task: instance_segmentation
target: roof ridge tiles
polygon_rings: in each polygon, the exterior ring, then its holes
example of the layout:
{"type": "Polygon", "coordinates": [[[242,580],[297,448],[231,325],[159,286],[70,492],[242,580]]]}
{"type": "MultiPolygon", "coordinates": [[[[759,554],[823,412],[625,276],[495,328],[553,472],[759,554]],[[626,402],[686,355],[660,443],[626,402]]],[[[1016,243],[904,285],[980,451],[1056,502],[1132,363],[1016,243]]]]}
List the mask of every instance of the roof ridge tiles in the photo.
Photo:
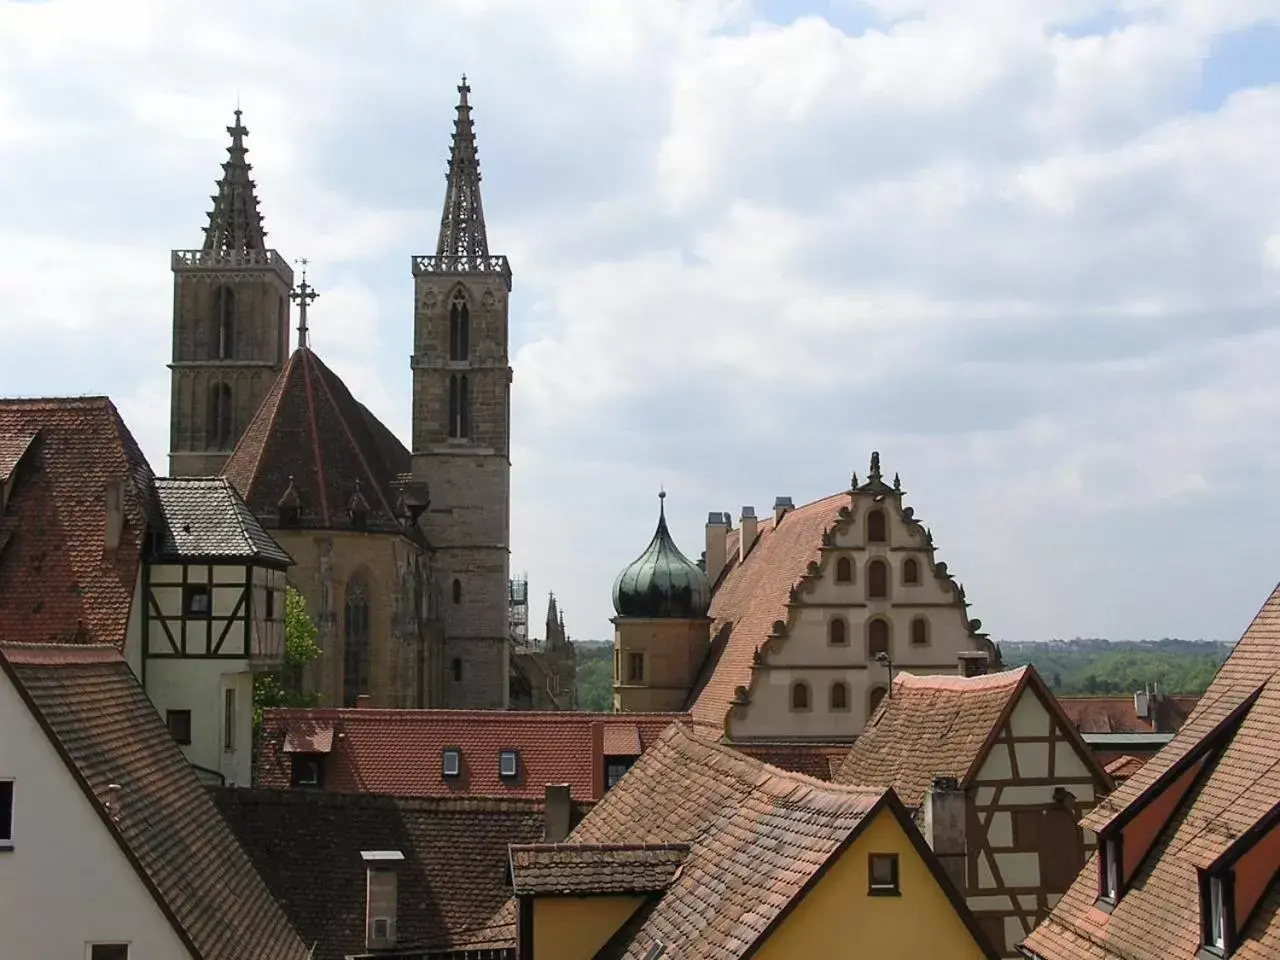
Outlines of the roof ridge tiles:
{"type": "Polygon", "coordinates": [[[85,644],[43,643],[13,642],[0,642],[0,655],[11,663],[29,665],[63,666],[105,663],[123,661],[123,656],[114,645],[98,643],[85,644]]]}

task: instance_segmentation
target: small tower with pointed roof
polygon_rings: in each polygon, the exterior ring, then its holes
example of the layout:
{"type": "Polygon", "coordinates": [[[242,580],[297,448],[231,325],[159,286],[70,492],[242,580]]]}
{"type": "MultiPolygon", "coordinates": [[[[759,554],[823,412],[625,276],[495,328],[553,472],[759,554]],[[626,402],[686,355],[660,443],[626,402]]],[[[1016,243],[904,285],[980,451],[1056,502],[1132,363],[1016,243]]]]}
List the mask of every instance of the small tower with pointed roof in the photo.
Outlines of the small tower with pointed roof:
{"type": "Polygon", "coordinates": [[[288,354],[289,295],[293,285],[292,269],[280,253],[267,247],[245,143],[248,132],[237,108],[229,133],[228,159],[223,163],[201,248],[172,251],[171,262],[175,285],[171,385],[171,427],[169,472],[172,476],[217,475],[278,375],[288,354]]]}
{"type": "Polygon", "coordinates": [[[672,538],[665,519],[665,491],[659,494],[660,512],[657,528],[645,551],[617,575],[613,590],[615,638],[614,709],[623,712],[681,711],[709,649],[711,620],[707,615],[711,599],[711,584],[702,569],[683,555],[672,538]]]}
{"type": "Polygon", "coordinates": [[[489,253],[480,189],[480,172],[466,76],[460,84],[436,254],[414,257],[415,305],[412,429],[413,475],[430,490],[431,507],[420,519],[446,581],[446,706],[497,709],[507,706],[510,645],[508,607],[509,555],[509,443],[511,370],[508,353],[508,304],[512,275],[506,258],[489,253]]]}

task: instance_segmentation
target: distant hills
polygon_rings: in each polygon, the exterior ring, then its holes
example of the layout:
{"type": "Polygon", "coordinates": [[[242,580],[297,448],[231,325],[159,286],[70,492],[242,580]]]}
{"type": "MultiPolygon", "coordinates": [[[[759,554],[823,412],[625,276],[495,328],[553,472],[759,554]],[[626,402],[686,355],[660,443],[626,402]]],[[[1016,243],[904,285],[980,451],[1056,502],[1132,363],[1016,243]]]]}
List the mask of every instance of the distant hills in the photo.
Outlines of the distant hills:
{"type": "MultiPolygon", "coordinates": [[[[1007,668],[1032,663],[1056,694],[1069,695],[1129,695],[1158,681],[1166,694],[1202,694],[1234,644],[1224,642],[1169,638],[1147,641],[1111,641],[1100,638],[1078,638],[1031,642],[1001,642],[1000,647],[1007,668]]],[[[612,643],[607,641],[576,641],[578,659],[577,678],[579,709],[612,710],[612,643]]]]}

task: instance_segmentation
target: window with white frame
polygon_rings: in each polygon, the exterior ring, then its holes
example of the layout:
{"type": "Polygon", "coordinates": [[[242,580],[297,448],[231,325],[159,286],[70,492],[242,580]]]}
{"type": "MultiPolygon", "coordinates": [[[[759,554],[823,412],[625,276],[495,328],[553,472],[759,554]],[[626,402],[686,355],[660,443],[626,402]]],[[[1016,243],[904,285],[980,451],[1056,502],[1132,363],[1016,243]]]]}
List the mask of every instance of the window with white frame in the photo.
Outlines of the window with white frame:
{"type": "Polygon", "coordinates": [[[453,778],[460,776],[461,756],[461,751],[457,748],[445,748],[443,752],[442,761],[442,769],[444,777],[453,778]]]}
{"type": "Polygon", "coordinates": [[[517,776],[518,770],[518,752],[514,750],[504,750],[500,752],[500,775],[504,778],[513,778],[517,776]]]}
{"type": "Polygon", "coordinates": [[[1224,949],[1226,942],[1226,906],[1222,880],[1218,877],[1210,877],[1208,881],[1208,945],[1220,949],[1224,949]]]}

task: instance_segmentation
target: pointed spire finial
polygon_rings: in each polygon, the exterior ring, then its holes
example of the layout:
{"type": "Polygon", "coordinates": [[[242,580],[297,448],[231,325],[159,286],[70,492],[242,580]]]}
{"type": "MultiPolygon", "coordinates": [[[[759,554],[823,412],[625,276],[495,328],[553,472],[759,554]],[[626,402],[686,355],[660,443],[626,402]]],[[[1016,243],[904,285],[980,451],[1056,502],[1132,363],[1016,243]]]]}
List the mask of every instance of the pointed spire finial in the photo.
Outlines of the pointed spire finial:
{"type": "Polygon", "coordinates": [[[899,473],[895,472],[893,480],[893,486],[895,491],[901,491],[901,483],[899,473]]]}
{"type": "Polygon", "coordinates": [[[247,161],[247,149],[243,143],[249,132],[242,124],[242,115],[238,97],[234,114],[234,124],[225,128],[232,140],[228,148],[228,160],[223,163],[223,173],[217,184],[217,192],[212,196],[213,208],[209,214],[209,223],[205,230],[204,251],[212,253],[243,253],[266,250],[264,230],[255,192],[255,185],[250,176],[252,167],[247,161]]]}
{"type": "Polygon", "coordinates": [[[308,258],[301,258],[297,261],[302,267],[300,284],[288,294],[291,300],[299,305],[298,348],[304,348],[308,346],[308,329],[307,314],[309,306],[319,295],[307,281],[306,276],[306,269],[309,262],[308,258]]]}
{"type": "Polygon", "coordinates": [[[878,451],[873,451],[871,455],[869,474],[869,479],[873,482],[880,481],[882,477],[880,465],[880,456],[878,451]]]}
{"type": "Polygon", "coordinates": [[[458,89],[459,95],[447,175],[447,188],[437,247],[437,257],[459,257],[469,269],[483,269],[489,255],[480,191],[480,172],[469,95],[471,89],[464,74],[458,89]]]}

